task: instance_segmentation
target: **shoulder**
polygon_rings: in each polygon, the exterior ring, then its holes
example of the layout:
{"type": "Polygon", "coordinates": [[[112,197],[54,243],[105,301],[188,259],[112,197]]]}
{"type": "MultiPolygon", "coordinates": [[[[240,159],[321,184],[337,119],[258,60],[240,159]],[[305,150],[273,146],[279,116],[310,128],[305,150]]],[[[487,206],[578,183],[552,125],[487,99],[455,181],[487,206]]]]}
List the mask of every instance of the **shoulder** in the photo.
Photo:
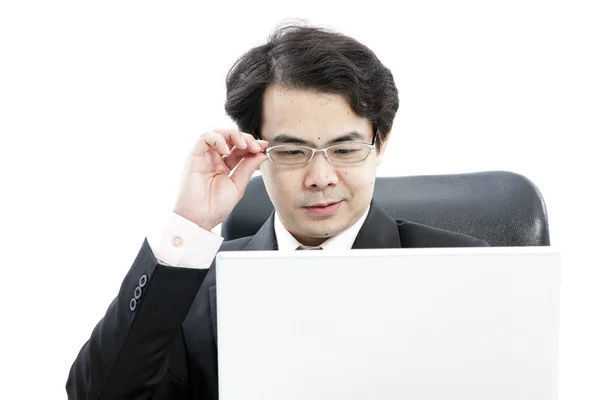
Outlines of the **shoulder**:
{"type": "Polygon", "coordinates": [[[250,241],[251,240],[253,236],[249,236],[241,238],[240,238],[223,242],[219,250],[220,251],[236,251],[243,250],[250,241]]]}
{"type": "Polygon", "coordinates": [[[437,247],[488,247],[489,245],[486,241],[474,238],[470,236],[408,221],[397,220],[399,234],[402,247],[410,248],[437,247]]]}

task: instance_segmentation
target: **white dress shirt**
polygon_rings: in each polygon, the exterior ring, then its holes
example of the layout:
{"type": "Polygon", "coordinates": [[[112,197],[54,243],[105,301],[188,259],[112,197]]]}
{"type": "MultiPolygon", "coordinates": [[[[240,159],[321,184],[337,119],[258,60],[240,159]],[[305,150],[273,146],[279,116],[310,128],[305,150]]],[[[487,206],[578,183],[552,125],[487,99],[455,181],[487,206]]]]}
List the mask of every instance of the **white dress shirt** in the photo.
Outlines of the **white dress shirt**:
{"type": "Polygon", "coordinates": [[[204,229],[187,219],[182,217],[175,213],[171,212],[168,216],[163,228],[152,233],[152,236],[147,237],[148,243],[156,258],[163,264],[174,266],[205,269],[209,268],[219,249],[223,241],[222,237],[204,229]]]}
{"type": "MultiPolygon", "coordinates": [[[[350,250],[366,218],[370,208],[370,206],[357,222],[337,235],[330,238],[320,245],[324,250],[350,250]]],[[[283,225],[276,211],[274,222],[274,228],[278,246],[278,249],[284,251],[294,251],[301,245],[283,225]]]]}
{"type": "MultiPolygon", "coordinates": [[[[149,245],[155,256],[161,264],[178,267],[205,269],[209,268],[223,241],[222,237],[204,229],[177,214],[171,212],[168,216],[163,228],[154,232],[151,236],[147,237],[149,245]]],[[[369,210],[369,207],[357,222],[339,234],[326,240],[321,246],[325,250],[350,250],[365,220],[369,210]]],[[[275,215],[274,228],[279,250],[288,251],[297,249],[300,243],[285,229],[276,211],[275,215]]]]}

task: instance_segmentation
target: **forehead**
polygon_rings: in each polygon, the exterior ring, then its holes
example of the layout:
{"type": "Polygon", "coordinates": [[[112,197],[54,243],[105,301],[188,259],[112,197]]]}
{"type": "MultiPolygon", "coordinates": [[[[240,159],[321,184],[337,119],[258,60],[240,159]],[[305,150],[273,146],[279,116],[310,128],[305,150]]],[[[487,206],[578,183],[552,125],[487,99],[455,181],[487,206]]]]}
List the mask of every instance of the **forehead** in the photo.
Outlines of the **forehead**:
{"type": "Polygon", "coordinates": [[[372,135],[371,123],[368,119],[358,116],[352,109],[348,101],[341,95],[320,92],[312,90],[300,89],[291,89],[278,86],[271,86],[266,90],[263,101],[263,116],[262,135],[265,140],[269,140],[278,135],[283,134],[291,135],[317,142],[328,140],[352,131],[358,131],[368,138],[372,135]]]}

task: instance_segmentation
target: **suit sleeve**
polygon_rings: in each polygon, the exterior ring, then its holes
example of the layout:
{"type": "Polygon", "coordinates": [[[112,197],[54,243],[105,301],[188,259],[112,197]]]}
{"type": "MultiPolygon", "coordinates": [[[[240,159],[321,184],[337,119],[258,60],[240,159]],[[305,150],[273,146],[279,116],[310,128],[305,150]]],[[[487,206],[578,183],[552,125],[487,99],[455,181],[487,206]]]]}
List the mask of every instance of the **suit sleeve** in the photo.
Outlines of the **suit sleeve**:
{"type": "Polygon", "coordinates": [[[91,337],[81,350],[71,368],[66,386],[69,399],[129,399],[180,398],[174,394],[186,391],[187,371],[181,326],[188,313],[208,270],[168,266],[159,264],[146,239],[115,297],[105,315],[92,332],[91,337]]]}

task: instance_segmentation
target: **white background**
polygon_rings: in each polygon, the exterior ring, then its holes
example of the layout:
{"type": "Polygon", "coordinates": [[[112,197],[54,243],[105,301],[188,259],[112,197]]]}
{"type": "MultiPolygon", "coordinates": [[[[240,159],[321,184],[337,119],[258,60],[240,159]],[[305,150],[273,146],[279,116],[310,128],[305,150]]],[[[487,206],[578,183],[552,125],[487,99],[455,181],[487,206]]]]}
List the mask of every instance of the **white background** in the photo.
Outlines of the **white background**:
{"type": "Polygon", "coordinates": [[[0,398],[66,399],[64,387],[70,365],[116,293],[146,233],[173,204],[184,159],[198,134],[214,127],[232,125],[223,112],[225,75],[236,58],[249,48],[262,43],[275,26],[289,16],[338,29],[370,46],[395,75],[401,101],[388,154],[378,173],[383,176],[506,170],[523,174],[537,184],[547,201],[553,243],[563,251],[559,381],[560,399],[600,399],[600,270],[596,234],[599,220],[595,188],[600,167],[595,140],[600,132],[599,14],[593,1],[396,1],[372,0],[353,4],[349,2],[302,1],[292,4],[271,1],[233,2],[56,2],[5,1],[0,6],[0,87],[1,259],[0,298],[2,329],[0,398]]]}

